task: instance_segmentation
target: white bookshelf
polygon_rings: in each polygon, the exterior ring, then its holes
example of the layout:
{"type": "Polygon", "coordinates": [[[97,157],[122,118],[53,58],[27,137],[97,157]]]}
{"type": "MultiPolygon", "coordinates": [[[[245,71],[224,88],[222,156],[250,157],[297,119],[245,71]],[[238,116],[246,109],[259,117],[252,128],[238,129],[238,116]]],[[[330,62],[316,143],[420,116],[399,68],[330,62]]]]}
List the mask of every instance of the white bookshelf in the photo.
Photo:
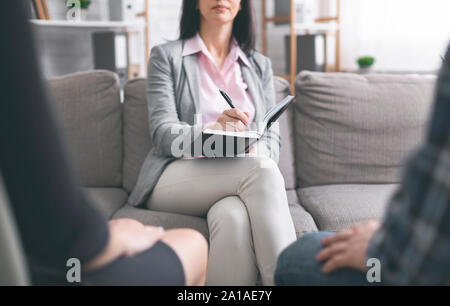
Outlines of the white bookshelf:
{"type": "Polygon", "coordinates": [[[309,23],[311,24],[297,23],[294,26],[294,27],[297,33],[298,34],[302,34],[306,33],[311,32],[325,33],[339,30],[340,28],[338,24],[334,22],[329,22],[331,23],[309,23]]]}
{"type": "Polygon", "coordinates": [[[291,91],[295,93],[295,88],[294,84],[296,76],[297,62],[297,34],[314,34],[318,33],[325,34],[325,38],[323,47],[325,70],[328,71],[327,54],[328,37],[334,36],[335,44],[335,60],[334,67],[329,66],[335,71],[340,71],[340,4],[340,0],[290,0],[285,2],[278,2],[289,6],[284,8],[281,4],[277,13],[275,0],[268,1],[266,0],[261,0],[261,31],[262,35],[261,42],[263,54],[267,55],[268,47],[268,23],[282,24],[285,23],[289,28],[289,33],[290,39],[289,43],[290,55],[290,61],[289,74],[277,75],[291,82],[291,91]],[[267,15],[269,7],[272,14],[267,15]]]}
{"type": "Polygon", "coordinates": [[[87,10],[82,10],[79,20],[68,20],[68,8],[65,0],[47,0],[50,15],[50,19],[38,19],[34,18],[28,21],[38,32],[42,41],[49,42],[44,46],[45,52],[44,57],[52,54],[52,60],[55,59],[56,65],[48,60],[43,64],[47,69],[49,76],[59,75],[61,69],[65,74],[73,70],[77,71],[78,67],[90,67],[91,57],[90,47],[80,51],[82,47],[76,46],[82,44],[87,45],[91,44],[91,33],[99,31],[119,31],[126,32],[128,37],[127,45],[129,73],[130,79],[139,76],[145,77],[147,64],[150,52],[148,18],[148,0],[130,0],[114,1],[114,7],[112,0],[99,0],[93,1],[87,10]],[[71,55],[75,60],[73,66],[60,63],[64,61],[62,53],[71,55]],[[81,56],[82,52],[90,52],[87,57],[81,56]],[[57,44],[64,44],[65,41],[71,48],[57,44]],[[117,5],[122,5],[122,11],[117,9],[117,5]],[[57,48],[65,51],[56,51],[57,48]]]}
{"type": "Polygon", "coordinates": [[[146,25],[145,22],[132,22],[110,21],[77,21],[55,20],[43,20],[33,19],[29,21],[35,25],[45,27],[59,27],[82,28],[127,28],[144,29],[146,25]]]}

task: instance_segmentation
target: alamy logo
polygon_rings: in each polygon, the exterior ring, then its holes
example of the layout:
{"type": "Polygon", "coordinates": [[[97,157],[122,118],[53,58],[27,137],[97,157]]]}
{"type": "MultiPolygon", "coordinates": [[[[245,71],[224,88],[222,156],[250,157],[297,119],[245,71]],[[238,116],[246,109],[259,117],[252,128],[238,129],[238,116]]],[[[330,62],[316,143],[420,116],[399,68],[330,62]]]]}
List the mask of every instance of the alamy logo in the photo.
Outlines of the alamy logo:
{"type": "Polygon", "coordinates": [[[70,21],[80,21],[81,19],[81,4],[79,0],[69,0],[66,2],[66,6],[70,8],[67,12],[66,17],[67,20],[70,21]]]}
{"type": "Polygon", "coordinates": [[[72,283],[80,283],[81,281],[81,264],[79,259],[75,258],[71,258],[67,261],[66,266],[69,267],[69,268],[66,274],[66,276],[67,282],[72,283]]]}
{"type": "MultiPolygon", "coordinates": [[[[250,156],[248,157],[256,156],[267,146],[275,148],[279,146],[278,137],[270,137],[266,138],[266,142],[255,141],[251,143],[249,138],[240,137],[232,138],[234,137],[212,136],[206,139],[202,139],[202,132],[204,127],[201,114],[195,114],[194,119],[194,126],[184,125],[173,125],[170,130],[170,134],[174,136],[171,143],[171,155],[178,158],[202,156],[209,157],[233,157],[237,156],[241,157],[250,156]]],[[[257,131],[264,129],[264,122],[254,122],[249,126],[249,130],[257,131]]],[[[279,135],[279,122],[274,122],[270,127],[271,132],[279,135]]],[[[234,127],[231,125],[224,128],[224,132],[234,132],[234,127]]]]}
{"type": "Polygon", "coordinates": [[[375,258],[369,258],[367,261],[366,265],[369,269],[366,274],[366,278],[369,283],[380,283],[381,281],[381,264],[379,259],[375,258]]]}

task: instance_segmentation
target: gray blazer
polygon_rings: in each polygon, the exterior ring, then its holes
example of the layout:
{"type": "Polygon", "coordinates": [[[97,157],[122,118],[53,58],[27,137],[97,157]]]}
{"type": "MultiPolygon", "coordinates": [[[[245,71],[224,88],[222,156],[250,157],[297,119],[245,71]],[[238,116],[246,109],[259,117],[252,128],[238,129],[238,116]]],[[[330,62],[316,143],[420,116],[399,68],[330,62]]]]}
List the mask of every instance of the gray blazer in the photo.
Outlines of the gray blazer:
{"type": "MultiPolygon", "coordinates": [[[[172,142],[180,135],[173,132],[176,131],[188,135],[198,135],[202,127],[195,124],[194,119],[195,114],[201,114],[200,103],[200,83],[199,72],[196,54],[181,56],[185,40],[179,40],[152,47],[148,70],[147,98],[149,118],[149,127],[152,140],[152,148],[142,166],[136,185],[129,198],[129,204],[136,206],[142,203],[147,199],[167,165],[178,158],[171,153],[172,142]]],[[[251,64],[251,68],[241,63],[242,73],[255,106],[255,122],[261,122],[268,108],[275,104],[275,93],[273,81],[273,74],[270,59],[257,52],[253,52],[248,58],[251,64]]],[[[276,128],[271,128],[264,138],[259,141],[264,143],[262,152],[258,146],[258,152],[268,156],[278,162],[280,147],[280,137],[276,128]]]]}

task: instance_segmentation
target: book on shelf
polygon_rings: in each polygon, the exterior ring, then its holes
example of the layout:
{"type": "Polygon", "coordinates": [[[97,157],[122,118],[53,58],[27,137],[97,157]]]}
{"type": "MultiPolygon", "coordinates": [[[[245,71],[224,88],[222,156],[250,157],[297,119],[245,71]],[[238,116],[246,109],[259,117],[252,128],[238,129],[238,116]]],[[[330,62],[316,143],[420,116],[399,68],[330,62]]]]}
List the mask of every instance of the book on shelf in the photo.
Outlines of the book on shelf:
{"type": "Polygon", "coordinates": [[[31,6],[30,18],[35,19],[45,20],[49,20],[50,19],[50,15],[48,7],[47,2],[46,0],[31,0],[31,6]]]}
{"type": "Polygon", "coordinates": [[[48,10],[47,0],[41,0],[41,2],[43,9],[45,17],[46,20],[50,20],[51,19],[50,17],[49,8],[48,10]]]}

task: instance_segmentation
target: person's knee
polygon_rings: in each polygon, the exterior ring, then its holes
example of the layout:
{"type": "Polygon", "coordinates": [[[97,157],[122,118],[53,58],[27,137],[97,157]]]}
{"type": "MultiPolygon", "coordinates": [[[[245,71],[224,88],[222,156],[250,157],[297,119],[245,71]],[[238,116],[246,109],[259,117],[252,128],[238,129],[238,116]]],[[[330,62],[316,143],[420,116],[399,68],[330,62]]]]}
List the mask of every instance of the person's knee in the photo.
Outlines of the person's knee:
{"type": "Polygon", "coordinates": [[[187,228],[183,229],[186,240],[191,244],[196,246],[196,248],[200,254],[199,255],[205,256],[205,259],[207,257],[208,247],[208,243],[205,237],[198,231],[193,229],[187,228]]]}
{"type": "Polygon", "coordinates": [[[204,282],[206,275],[208,260],[208,243],[205,237],[199,232],[191,229],[187,229],[188,235],[188,239],[193,245],[195,256],[194,258],[191,258],[191,261],[197,261],[197,264],[193,264],[194,274],[194,278],[192,282],[193,285],[197,285],[204,284],[204,282]]]}
{"type": "Polygon", "coordinates": [[[302,284],[306,275],[312,273],[320,273],[320,264],[317,262],[316,257],[317,253],[322,249],[322,245],[321,240],[331,233],[317,232],[313,233],[309,233],[304,235],[285,249],[279,256],[275,276],[275,281],[277,285],[287,285],[302,284]]]}
{"type": "Polygon", "coordinates": [[[252,168],[257,169],[266,169],[273,170],[278,169],[278,166],[276,162],[272,159],[266,156],[254,156],[256,157],[251,157],[249,162],[251,163],[252,168]]]}
{"type": "Polygon", "coordinates": [[[210,232],[210,235],[219,230],[225,228],[228,230],[235,230],[241,232],[245,229],[247,229],[250,227],[250,223],[247,210],[243,202],[237,197],[228,197],[216,203],[212,206],[208,212],[207,217],[208,224],[210,232]]]}
{"type": "Polygon", "coordinates": [[[204,236],[196,230],[188,228],[181,229],[168,230],[162,240],[172,248],[178,256],[183,266],[186,275],[186,283],[189,285],[195,284],[199,278],[206,273],[208,252],[208,243],[204,236]]]}
{"type": "Polygon", "coordinates": [[[299,238],[285,249],[280,255],[279,261],[283,266],[288,265],[293,263],[302,262],[307,258],[315,255],[313,253],[319,252],[321,245],[320,239],[317,232],[305,234],[299,238]]]}
{"type": "Polygon", "coordinates": [[[284,179],[278,166],[276,162],[272,159],[268,157],[262,156],[251,158],[251,162],[250,174],[254,174],[254,180],[258,181],[258,185],[262,186],[269,185],[273,188],[275,188],[278,186],[283,188],[285,187],[284,183],[284,179]]]}

